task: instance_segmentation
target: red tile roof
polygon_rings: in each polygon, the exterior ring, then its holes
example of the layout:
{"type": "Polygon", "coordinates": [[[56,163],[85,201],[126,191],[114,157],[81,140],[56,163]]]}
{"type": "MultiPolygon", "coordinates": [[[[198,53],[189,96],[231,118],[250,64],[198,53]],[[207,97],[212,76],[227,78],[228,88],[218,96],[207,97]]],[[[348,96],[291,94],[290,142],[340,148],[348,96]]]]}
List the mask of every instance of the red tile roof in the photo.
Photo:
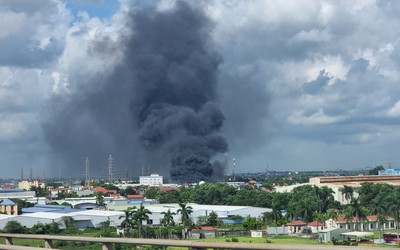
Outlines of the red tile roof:
{"type": "Polygon", "coordinates": [[[131,194],[133,195],[128,195],[127,198],[136,199],[143,199],[144,197],[144,195],[142,194],[131,194]]]}
{"type": "Polygon", "coordinates": [[[171,187],[165,186],[167,187],[160,187],[160,190],[165,191],[178,190],[178,187],[171,187]]]}
{"type": "MultiPolygon", "coordinates": [[[[377,215],[370,215],[365,217],[369,221],[377,221],[377,215]]],[[[347,223],[347,222],[346,218],[342,217],[338,217],[340,218],[337,218],[336,222],[339,223],[347,223]]],[[[353,222],[358,222],[360,221],[358,217],[353,217],[352,220],[349,221],[353,222]]],[[[389,220],[395,220],[391,217],[387,216],[386,219],[389,220]]]]}
{"type": "Polygon", "coordinates": [[[307,226],[313,227],[318,227],[323,226],[325,225],[317,221],[314,221],[307,224],[307,226]]]}
{"type": "Polygon", "coordinates": [[[287,224],[290,226],[304,226],[308,224],[303,221],[299,220],[294,220],[292,221],[291,221],[287,224]]]}

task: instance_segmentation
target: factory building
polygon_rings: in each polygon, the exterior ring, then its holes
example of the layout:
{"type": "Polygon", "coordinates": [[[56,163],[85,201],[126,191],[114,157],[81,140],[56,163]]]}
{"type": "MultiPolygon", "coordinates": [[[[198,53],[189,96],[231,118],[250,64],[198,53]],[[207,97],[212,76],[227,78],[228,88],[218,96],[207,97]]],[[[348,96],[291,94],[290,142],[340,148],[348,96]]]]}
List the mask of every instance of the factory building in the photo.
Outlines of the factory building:
{"type": "MultiPolygon", "coordinates": [[[[66,216],[72,218],[76,227],[83,229],[89,227],[96,227],[102,222],[109,221],[111,227],[119,227],[123,219],[124,211],[93,210],[75,209],[67,206],[47,205],[36,205],[33,207],[23,209],[23,214],[19,215],[8,215],[0,214],[0,229],[3,229],[7,222],[13,220],[18,222],[25,227],[29,228],[39,223],[47,224],[55,222],[60,224],[63,229],[65,226],[64,221],[66,216]]],[[[200,217],[209,215],[211,212],[215,212],[221,220],[226,219],[231,215],[239,215],[243,217],[251,216],[254,217],[260,217],[265,212],[271,212],[272,210],[268,208],[262,208],[246,206],[223,206],[209,205],[187,204],[187,206],[191,206],[193,211],[190,215],[193,222],[196,223],[200,217]]],[[[160,225],[164,216],[163,212],[170,210],[177,214],[172,217],[177,225],[181,223],[181,215],[176,213],[180,207],[178,204],[153,204],[145,207],[153,213],[149,215],[149,224],[160,225]]]]}

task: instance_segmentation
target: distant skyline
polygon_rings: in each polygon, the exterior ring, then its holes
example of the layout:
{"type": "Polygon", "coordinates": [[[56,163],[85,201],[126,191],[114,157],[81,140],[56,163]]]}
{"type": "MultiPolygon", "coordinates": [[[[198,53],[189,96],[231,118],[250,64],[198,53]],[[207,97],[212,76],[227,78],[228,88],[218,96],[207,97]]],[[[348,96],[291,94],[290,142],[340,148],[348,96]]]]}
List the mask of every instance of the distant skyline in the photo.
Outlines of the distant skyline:
{"type": "MultiPolygon", "coordinates": [[[[281,171],[333,170],[338,169],[361,169],[381,165],[385,167],[400,168],[400,159],[397,148],[400,144],[400,78],[400,29],[400,1],[376,1],[372,0],[342,1],[294,0],[290,1],[262,0],[201,1],[191,4],[203,10],[212,23],[210,48],[220,57],[216,99],[225,117],[220,133],[228,143],[228,173],[232,172],[232,159],[236,159],[236,172],[262,172],[266,169],[281,171]]],[[[137,142],[115,141],[110,136],[100,137],[102,129],[110,129],[115,138],[135,138],[139,135],[124,130],[132,124],[120,124],[109,127],[84,126],[79,130],[81,124],[96,124],[100,116],[65,117],[69,124],[51,129],[61,134],[70,129],[79,138],[90,134],[96,141],[83,142],[73,138],[67,143],[54,141],[43,130],[52,122],[50,115],[53,110],[68,108],[61,105],[90,89],[94,88],[116,68],[124,54],[123,41],[129,35],[128,14],[152,8],[164,13],[174,8],[175,0],[144,1],[78,0],[43,0],[29,1],[1,0],[0,5],[0,168],[3,178],[19,178],[23,167],[26,177],[32,167],[34,177],[43,175],[44,168],[48,177],[63,175],[84,176],[84,160],[87,155],[90,159],[93,176],[107,175],[107,159],[110,152],[115,158],[115,174],[123,176],[127,168],[130,175],[140,175],[143,165],[150,164],[150,170],[165,175],[168,164],[163,154],[153,151],[147,154],[137,148],[137,142]],[[63,152],[73,152],[73,161],[63,161],[63,152]],[[135,148],[114,152],[118,148],[133,144],[135,148]]],[[[121,113],[109,118],[111,125],[125,114],[121,113]]],[[[215,157],[223,163],[226,156],[222,153],[215,157]]],[[[101,105],[107,108],[107,97],[101,105]]],[[[87,102],[87,106],[99,104],[87,102]]],[[[105,114],[114,112],[106,109],[105,114]]]]}

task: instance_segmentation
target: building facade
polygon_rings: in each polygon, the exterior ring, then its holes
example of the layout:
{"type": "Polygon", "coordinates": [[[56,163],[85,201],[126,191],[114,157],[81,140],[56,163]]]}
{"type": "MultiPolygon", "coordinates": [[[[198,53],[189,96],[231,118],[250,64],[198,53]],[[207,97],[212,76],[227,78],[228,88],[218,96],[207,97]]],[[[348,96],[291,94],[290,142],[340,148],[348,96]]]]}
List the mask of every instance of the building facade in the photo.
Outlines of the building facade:
{"type": "Polygon", "coordinates": [[[161,176],[157,174],[152,174],[149,176],[140,176],[139,180],[140,184],[140,185],[151,186],[156,186],[163,185],[163,176],[161,176]]]}

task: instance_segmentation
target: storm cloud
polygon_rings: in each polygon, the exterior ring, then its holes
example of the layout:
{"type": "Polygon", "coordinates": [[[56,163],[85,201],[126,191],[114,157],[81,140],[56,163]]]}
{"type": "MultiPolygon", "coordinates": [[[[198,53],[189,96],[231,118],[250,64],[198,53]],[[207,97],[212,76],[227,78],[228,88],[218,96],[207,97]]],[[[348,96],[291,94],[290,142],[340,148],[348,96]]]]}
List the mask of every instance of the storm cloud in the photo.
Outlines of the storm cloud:
{"type": "MultiPolygon", "coordinates": [[[[126,17],[126,26],[129,31],[127,36],[123,36],[116,42],[104,37],[91,45],[92,53],[107,55],[114,53],[113,49],[122,48],[123,54],[121,61],[106,75],[82,82],[68,95],[55,97],[50,101],[43,124],[45,137],[58,157],[62,157],[71,162],[85,152],[89,155],[106,155],[107,150],[118,155],[116,160],[126,166],[130,164],[148,164],[157,165],[155,169],[170,165],[170,174],[173,181],[183,182],[208,181],[220,179],[223,173],[223,165],[214,159],[217,154],[227,152],[227,143],[223,137],[218,134],[223,125],[224,117],[216,102],[217,76],[221,58],[214,50],[210,34],[214,25],[207,17],[200,6],[190,5],[184,2],[177,2],[174,8],[164,11],[159,11],[150,7],[140,10],[131,10],[126,17]]],[[[81,166],[76,166],[77,173],[81,170],[81,166]]]]}

